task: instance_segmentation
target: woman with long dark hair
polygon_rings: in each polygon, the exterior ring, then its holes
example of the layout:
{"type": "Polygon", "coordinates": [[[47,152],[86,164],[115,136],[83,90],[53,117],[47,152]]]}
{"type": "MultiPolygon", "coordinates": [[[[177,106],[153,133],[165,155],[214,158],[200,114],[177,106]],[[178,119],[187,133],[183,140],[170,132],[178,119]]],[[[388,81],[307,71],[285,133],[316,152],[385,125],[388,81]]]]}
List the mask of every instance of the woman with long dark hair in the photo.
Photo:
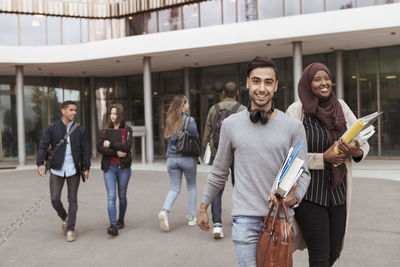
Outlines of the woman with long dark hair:
{"type": "Polygon", "coordinates": [[[167,167],[170,178],[170,189],[166,197],[163,207],[158,216],[160,223],[160,228],[167,232],[170,230],[168,219],[168,215],[173,205],[181,190],[182,174],[184,174],[186,179],[189,198],[189,209],[187,217],[188,226],[196,225],[196,217],[195,219],[197,192],[196,181],[197,161],[196,157],[187,156],[177,152],[177,137],[183,128],[188,131],[190,135],[199,138],[199,132],[198,132],[195,120],[186,113],[189,109],[189,100],[183,95],[177,95],[174,98],[167,112],[166,125],[164,132],[164,137],[167,142],[167,167]]]}
{"type": "Polygon", "coordinates": [[[305,68],[298,85],[298,92],[300,101],[293,103],[286,112],[302,121],[306,132],[308,152],[308,165],[311,176],[311,180],[307,191],[300,205],[295,210],[295,218],[302,232],[309,254],[309,267],[324,267],[332,266],[340,254],[343,244],[346,228],[351,195],[352,178],[351,169],[352,161],[358,162],[365,158],[369,150],[368,143],[360,144],[357,140],[352,144],[347,144],[340,138],[345,132],[357,119],[345,102],[334,95],[333,88],[332,75],[328,67],[320,63],[313,63],[305,68]],[[337,145],[340,153],[336,154],[333,149],[337,145]]]}
{"type": "Polygon", "coordinates": [[[102,154],[101,167],[104,173],[104,179],[107,192],[108,204],[108,212],[110,225],[107,229],[107,233],[113,236],[118,235],[118,230],[124,228],[124,219],[127,206],[127,199],[126,197],[127,189],[131,174],[131,168],[132,159],[131,155],[132,135],[132,131],[130,127],[126,127],[124,119],[123,108],[122,104],[113,104],[110,108],[106,129],[102,130],[97,145],[97,149],[100,154],[102,154]],[[119,215],[117,221],[116,197],[118,188],[119,208],[119,215]],[[106,134],[117,135],[117,140],[107,140],[112,138],[106,134]],[[107,129],[113,129],[116,131],[108,131],[107,129]]]}

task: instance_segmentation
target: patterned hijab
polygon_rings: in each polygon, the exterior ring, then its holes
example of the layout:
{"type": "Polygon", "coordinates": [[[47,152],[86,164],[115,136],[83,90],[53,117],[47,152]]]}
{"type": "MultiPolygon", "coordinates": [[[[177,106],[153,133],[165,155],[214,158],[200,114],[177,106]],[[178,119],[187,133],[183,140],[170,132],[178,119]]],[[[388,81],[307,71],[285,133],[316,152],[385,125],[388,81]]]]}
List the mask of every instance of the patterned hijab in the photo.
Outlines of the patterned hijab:
{"type": "MultiPolygon", "coordinates": [[[[329,145],[333,144],[336,141],[343,135],[346,130],[346,122],[342,108],[338,100],[333,91],[332,91],[328,98],[324,99],[320,99],[312,92],[311,83],[313,81],[314,77],[318,71],[323,70],[332,78],[331,73],[327,66],[321,63],[313,63],[306,67],[298,84],[298,92],[305,114],[309,114],[317,117],[328,129],[328,135],[329,145]]],[[[333,187],[339,186],[342,182],[346,173],[345,164],[332,168],[333,177],[332,182],[333,187]]]]}

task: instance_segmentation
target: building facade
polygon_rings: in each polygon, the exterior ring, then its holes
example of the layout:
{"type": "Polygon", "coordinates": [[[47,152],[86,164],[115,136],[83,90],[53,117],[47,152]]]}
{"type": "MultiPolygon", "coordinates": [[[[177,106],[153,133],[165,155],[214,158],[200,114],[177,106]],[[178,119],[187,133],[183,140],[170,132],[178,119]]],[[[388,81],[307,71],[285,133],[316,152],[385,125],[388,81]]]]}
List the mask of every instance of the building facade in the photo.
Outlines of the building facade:
{"type": "MultiPolygon", "coordinates": [[[[181,92],[190,97],[191,113],[196,119],[202,133],[209,107],[220,100],[220,92],[227,81],[236,81],[240,88],[240,101],[247,106],[248,93],[245,87],[247,62],[257,55],[272,57],[279,67],[279,88],[275,99],[277,107],[284,111],[297,98],[297,83],[305,66],[316,61],[324,63],[332,70],[335,90],[339,98],[343,98],[357,116],[363,116],[378,110],[384,112],[384,116],[376,123],[377,132],[370,140],[371,148],[369,158],[400,158],[400,56],[400,0],[212,0],[206,1],[162,0],[94,1],[0,0],[0,161],[18,161],[19,165],[35,157],[41,135],[50,122],[60,118],[59,104],[66,100],[77,101],[79,108],[78,121],[85,126],[90,137],[94,156],[97,131],[103,127],[107,108],[113,103],[121,103],[125,107],[127,120],[133,125],[144,125],[146,130],[146,159],[151,162],[158,157],[164,157],[166,148],[162,135],[167,107],[173,96],[181,92]]],[[[135,143],[137,153],[141,152],[139,138],[135,143]]]]}

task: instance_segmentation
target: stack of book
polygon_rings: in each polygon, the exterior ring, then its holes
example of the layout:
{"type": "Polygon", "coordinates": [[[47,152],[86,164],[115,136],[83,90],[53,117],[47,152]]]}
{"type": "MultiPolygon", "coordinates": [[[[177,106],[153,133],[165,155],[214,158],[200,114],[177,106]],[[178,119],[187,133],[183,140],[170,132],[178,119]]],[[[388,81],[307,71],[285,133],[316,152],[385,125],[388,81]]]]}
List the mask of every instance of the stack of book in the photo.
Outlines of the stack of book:
{"type": "Polygon", "coordinates": [[[293,186],[296,182],[299,177],[304,171],[303,165],[304,161],[297,157],[298,152],[302,144],[302,140],[293,152],[293,147],[290,148],[288,154],[279,171],[275,179],[272,189],[273,193],[283,198],[287,196],[293,186]]]}
{"type": "MultiPolygon", "coordinates": [[[[352,142],[356,138],[360,144],[360,145],[366,142],[375,132],[373,124],[383,113],[384,112],[375,112],[371,114],[370,114],[359,119],[345,132],[341,138],[348,144],[352,142]]],[[[335,153],[339,155],[339,150],[337,146],[335,146],[334,149],[335,153]]]]}

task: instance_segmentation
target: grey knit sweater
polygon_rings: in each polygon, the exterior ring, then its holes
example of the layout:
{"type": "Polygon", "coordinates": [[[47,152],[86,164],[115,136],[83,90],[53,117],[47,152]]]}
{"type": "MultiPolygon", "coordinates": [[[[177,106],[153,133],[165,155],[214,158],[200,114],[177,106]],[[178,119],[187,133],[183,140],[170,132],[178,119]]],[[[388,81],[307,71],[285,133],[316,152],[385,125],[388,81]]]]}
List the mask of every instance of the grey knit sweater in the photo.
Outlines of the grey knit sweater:
{"type": "MultiPolygon", "coordinates": [[[[307,146],[305,130],[301,122],[278,110],[272,118],[264,125],[250,122],[248,110],[244,110],[231,116],[224,120],[221,130],[219,146],[203,195],[202,203],[209,205],[218,192],[223,188],[228,178],[232,158],[234,155],[235,181],[232,198],[232,216],[266,216],[268,211],[269,192],[281,165],[288,153],[291,146],[295,148],[302,139],[303,143],[297,156],[304,161],[305,172],[299,177],[295,194],[300,201],[306,193],[310,179],[310,175],[307,169],[307,146]]],[[[288,209],[289,217],[294,215],[293,209],[288,209]]]]}

